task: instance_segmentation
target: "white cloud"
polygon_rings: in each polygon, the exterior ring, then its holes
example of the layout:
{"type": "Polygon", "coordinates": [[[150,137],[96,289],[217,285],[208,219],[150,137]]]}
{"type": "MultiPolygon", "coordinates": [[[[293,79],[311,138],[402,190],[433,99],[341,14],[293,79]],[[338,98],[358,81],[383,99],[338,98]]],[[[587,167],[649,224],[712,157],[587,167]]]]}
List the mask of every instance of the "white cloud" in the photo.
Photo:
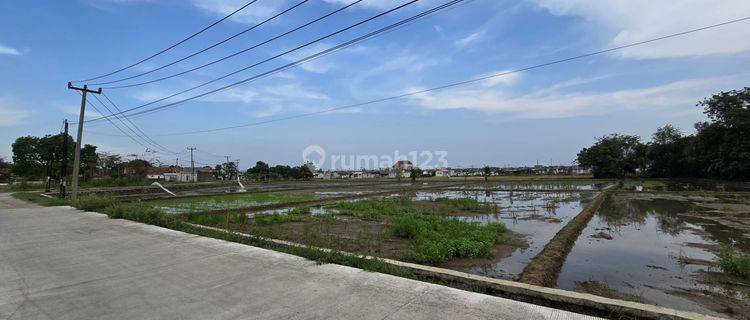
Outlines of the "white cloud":
{"type": "MultiPolygon", "coordinates": [[[[288,1],[264,1],[260,0],[237,13],[229,19],[241,23],[257,23],[262,21],[285,9],[288,1]]],[[[193,5],[198,8],[206,11],[214,15],[223,17],[233,12],[244,5],[248,3],[248,0],[192,0],[193,5]]]]}
{"type": "Polygon", "coordinates": [[[254,86],[250,88],[233,88],[216,93],[199,99],[201,101],[207,102],[234,103],[238,108],[240,112],[247,114],[253,117],[267,117],[284,113],[305,112],[319,110],[327,106],[330,96],[305,87],[298,83],[286,83],[282,84],[259,86],[254,86]]]}
{"type": "Polygon", "coordinates": [[[11,99],[7,98],[0,97],[0,127],[14,126],[20,124],[28,117],[29,113],[26,111],[16,106],[12,103],[11,99]]]}
{"type": "Polygon", "coordinates": [[[11,55],[19,56],[24,54],[19,50],[11,47],[10,47],[0,44],[0,54],[11,55]]]}
{"type": "MultiPolygon", "coordinates": [[[[607,47],[619,46],[719,23],[740,18],[750,12],[750,0],[692,0],[670,1],[635,0],[590,1],[582,0],[527,0],[557,16],[576,16],[594,25],[594,32],[603,32],[611,39],[607,47]]],[[[745,21],[704,31],[626,49],[614,53],[617,57],[631,59],[648,59],[693,56],[724,53],[736,53],[750,50],[750,21],[745,21]]]]}
{"type": "MultiPolygon", "coordinates": [[[[283,59],[289,62],[294,62],[327,49],[334,46],[333,44],[323,43],[316,43],[283,56],[283,59]]],[[[297,65],[297,67],[309,72],[321,74],[329,72],[329,71],[336,66],[325,56],[320,57],[320,58],[309,60],[303,63],[297,65]]]]}
{"type": "MultiPolygon", "coordinates": [[[[736,85],[737,77],[709,78],[680,81],[652,87],[602,92],[563,92],[561,88],[567,88],[583,83],[580,79],[569,81],[527,94],[512,94],[501,84],[488,87],[483,86],[467,89],[438,91],[414,96],[413,101],[426,108],[435,110],[458,109],[472,110],[491,115],[499,115],[515,118],[558,118],[606,114],[626,110],[648,110],[648,112],[684,112],[689,109],[697,112],[694,107],[697,101],[719,90],[736,85]]],[[[413,88],[408,91],[416,91],[420,88],[413,88]]]]}
{"type": "Polygon", "coordinates": [[[476,31],[456,41],[455,44],[456,45],[460,47],[463,47],[479,40],[484,36],[484,32],[482,31],[476,31]]]}
{"type": "MultiPolygon", "coordinates": [[[[354,6],[359,7],[378,9],[389,9],[408,2],[409,1],[403,0],[399,1],[387,0],[365,0],[360,3],[354,6]]],[[[323,1],[331,4],[342,5],[346,5],[352,2],[352,0],[323,0],[323,1]]],[[[425,6],[439,2],[436,0],[423,0],[416,3],[416,5],[421,6],[425,6]]]]}

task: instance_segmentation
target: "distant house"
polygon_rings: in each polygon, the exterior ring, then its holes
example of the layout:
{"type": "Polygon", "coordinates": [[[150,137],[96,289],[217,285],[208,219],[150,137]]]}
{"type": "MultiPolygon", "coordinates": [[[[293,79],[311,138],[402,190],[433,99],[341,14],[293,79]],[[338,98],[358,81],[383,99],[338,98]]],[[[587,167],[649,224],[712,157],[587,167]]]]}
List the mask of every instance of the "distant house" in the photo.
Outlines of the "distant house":
{"type": "Polygon", "coordinates": [[[407,160],[399,160],[391,167],[396,170],[401,170],[406,171],[410,170],[415,167],[414,166],[411,161],[407,160]]]}
{"type": "Polygon", "coordinates": [[[444,168],[440,168],[435,170],[435,176],[438,177],[451,177],[453,174],[452,170],[444,168]]]}
{"type": "Polygon", "coordinates": [[[163,167],[151,168],[151,169],[148,175],[149,179],[160,180],[168,182],[187,182],[210,181],[215,180],[215,177],[213,173],[214,169],[208,166],[200,167],[196,167],[194,173],[192,168],[187,168],[176,166],[163,167]]]}

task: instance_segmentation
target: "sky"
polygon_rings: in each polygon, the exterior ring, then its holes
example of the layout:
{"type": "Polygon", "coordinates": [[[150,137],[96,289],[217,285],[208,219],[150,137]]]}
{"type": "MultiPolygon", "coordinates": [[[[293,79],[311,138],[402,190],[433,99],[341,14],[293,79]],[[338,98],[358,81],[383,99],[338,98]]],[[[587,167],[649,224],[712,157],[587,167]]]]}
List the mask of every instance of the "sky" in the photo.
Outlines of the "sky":
{"type": "MultiPolygon", "coordinates": [[[[656,128],[670,123],[690,135],[694,123],[706,119],[697,103],[714,93],[750,86],[750,20],[661,41],[440,90],[303,117],[299,115],[370,101],[571,57],[750,16],[750,0],[712,0],[655,1],[637,0],[588,1],[578,0],[468,0],[401,27],[306,63],[153,113],[128,117],[159,146],[126,136],[106,120],[85,122],[83,142],[98,146],[98,150],[173,164],[189,165],[188,147],[198,148],[194,155],[198,165],[222,163],[226,154],[239,161],[243,169],[260,160],[273,164],[300,165],[309,146],[326,151],[325,167],[331,167],[330,157],[376,156],[386,160],[397,152],[427,166],[436,166],[439,153],[450,167],[572,164],[578,151],[605,134],[617,133],[639,135],[645,143],[656,128]],[[207,133],[175,135],[179,133],[254,123],[261,124],[207,133]]],[[[19,136],[59,134],[63,120],[77,121],[81,95],[67,88],[67,81],[87,79],[114,71],[156,53],[246,4],[249,0],[40,0],[21,6],[11,1],[0,2],[0,59],[0,157],[12,159],[11,143],[19,136]]],[[[106,88],[160,78],[196,67],[254,45],[349,4],[352,0],[310,0],[266,23],[190,59],[140,77],[110,85],[92,85],[149,71],[205,48],[298,4],[301,0],[258,0],[237,14],[157,57],[98,81],[81,82],[100,88],[122,110],[142,105],[246,67],[403,4],[406,0],[365,0],[294,33],[202,69],[159,82],[127,88],[106,88]]],[[[326,39],[153,106],[187,98],[282,66],[434,7],[447,0],[423,0],[326,39]]],[[[91,96],[85,118],[94,120],[107,111],[91,96]]],[[[124,124],[113,118],[123,131],[133,136],[124,124]]],[[[71,135],[75,136],[76,125],[70,124],[71,135]]]]}

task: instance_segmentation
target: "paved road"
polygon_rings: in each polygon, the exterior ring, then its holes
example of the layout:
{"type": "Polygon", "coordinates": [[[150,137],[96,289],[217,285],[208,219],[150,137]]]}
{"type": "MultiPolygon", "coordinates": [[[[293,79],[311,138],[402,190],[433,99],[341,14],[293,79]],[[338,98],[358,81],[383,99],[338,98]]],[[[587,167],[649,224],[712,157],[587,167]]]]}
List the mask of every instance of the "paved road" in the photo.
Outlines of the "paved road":
{"type": "Polygon", "coordinates": [[[66,207],[44,208],[21,203],[0,193],[0,319],[392,319],[579,319],[583,316],[505,299],[467,292],[446,287],[335,265],[319,265],[301,258],[268,250],[201,237],[122,220],[112,220],[98,214],[86,213],[66,207]]]}

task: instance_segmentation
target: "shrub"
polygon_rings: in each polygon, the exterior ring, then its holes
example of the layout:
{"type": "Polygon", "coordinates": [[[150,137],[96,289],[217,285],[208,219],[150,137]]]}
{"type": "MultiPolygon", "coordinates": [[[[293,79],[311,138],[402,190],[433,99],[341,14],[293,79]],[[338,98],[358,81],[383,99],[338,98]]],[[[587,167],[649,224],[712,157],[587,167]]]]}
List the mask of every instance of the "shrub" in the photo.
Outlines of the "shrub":
{"type": "Polygon", "coordinates": [[[739,252],[728,246],[723,248],[718,256],[719,260],[719,265],[723,272],[742,278],[750,279],[750,254],[739,252]]]}
{"type": "Polygon", "coordinates": [[[79,198],[75,203],[74,201],[73,206],[79,209],[86,211],[100,211],[106,208],[116,204],[118,202],[114,198],[94,195],[90,195],[79,198]]]}
{"type": "Polygon", "coordinates": [[[446,261],[456,257],[473,257],[485,255],[491,250],[500,235],[505,232],[505,226],[501,223],[491,223],[483,226],[477,223],[466,222],[447,217],[410,214],[405,214],[393,218],[389,223],[389,229],[392,234],[399,237],[413,239],[413,245],[406,254],[408,258],[418,262],[438,263],[446,261]]]}
{"type": "Polygon", "coordinates": [[[300,215],[292,214],[262,214],[260,215],[256,215],[254,218],[255,223],[259,225],[264,225],[279,224],[289,222],[298,222],[303,221],[304,218],[300,215]]]}
{"type": "Polygon", "coordinates": [[[123,219],[141,222],[144,223],[162,226],[166,226],[171,219],[159,209],[143,204],[128,204],[116,203],[104,208],[103,212],[113,219],[123,219]]]}

